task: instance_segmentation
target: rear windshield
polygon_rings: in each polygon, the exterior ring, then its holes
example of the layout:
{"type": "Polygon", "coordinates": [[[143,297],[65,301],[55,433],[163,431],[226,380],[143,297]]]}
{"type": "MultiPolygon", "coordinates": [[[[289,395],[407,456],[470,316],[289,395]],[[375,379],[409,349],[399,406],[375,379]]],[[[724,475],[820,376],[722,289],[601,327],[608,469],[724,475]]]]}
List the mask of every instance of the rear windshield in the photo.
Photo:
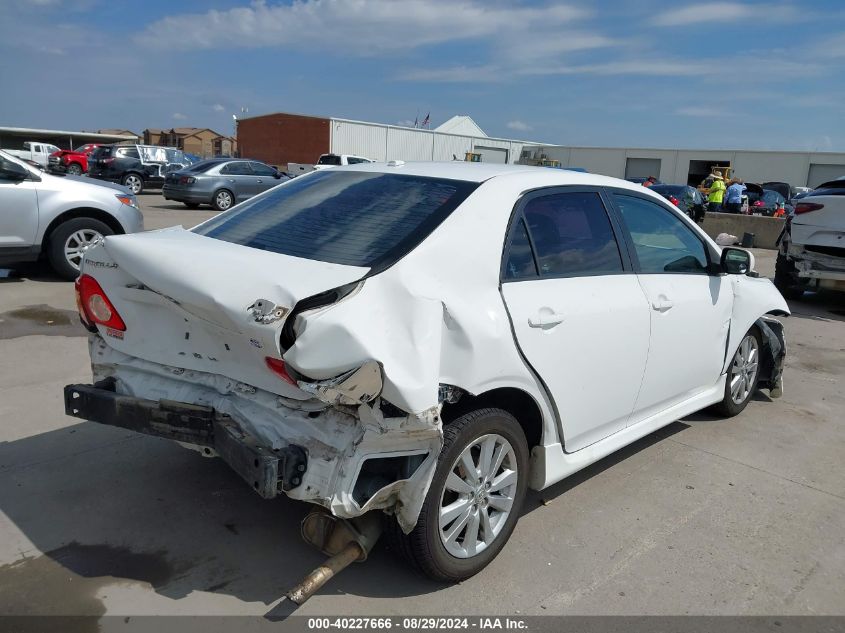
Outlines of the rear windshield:
{"type": "Polygon", "coordinates": [[[406,175],[326,170],[296,178],[264,195],[248,201],[194,229],[199,234],[262,250],[345,265],[382,269],[392,264],[415,247],[478,187],[480,183],[406,175]]]}
{"type": "Polygon", "coordinates": [[[322,165],[341,165],[341,157],[334,155],[322,155],[319,159],[317,164],[322,165]]]}
{"type": "Polygon", "coordinates": [[[803,197],[826,196],[845,196],[845,179],[840,179],[820,184],[817,188],[808,193],[803,197]]]}
{"type": "Polygon", "coordinates": [[[194,163],[182,170],[185,171],[195,173],[204,173],[208,171],[215,166],[221,164],[221,161],[215,160],[207,160],[194,163]]]}

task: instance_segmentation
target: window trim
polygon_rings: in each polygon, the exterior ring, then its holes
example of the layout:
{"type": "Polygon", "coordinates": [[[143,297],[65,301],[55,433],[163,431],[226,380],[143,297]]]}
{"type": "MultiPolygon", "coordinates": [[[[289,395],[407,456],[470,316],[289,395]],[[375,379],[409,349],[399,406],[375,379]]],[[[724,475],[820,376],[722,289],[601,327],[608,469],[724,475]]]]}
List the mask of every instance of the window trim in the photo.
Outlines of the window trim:
{"type": "Polygon", "coordinates": [[[709,244],[699,232],[698,228],[688,216],[680,211],[677,207],[674,208],[641,192],[615,187],[606,187],[605,195],[615,214],[622,230],[627,247],[628,253],[632,263],[634,272],[639,275],[699,275],[718,276],[724,274],[718,261],[714,263],[714,255],[709,244]],[[638,198],[650,202],[663,209],[680,221],[701,244],[704,250],[707,263],[705,270],[700,272],[672,271],[652,272],[643,272],[633,239],[620,208],[616,203],[616,195],[638,198]]]}
{"type": "Polygon", "coordinates": [[[545,280],[632,274],[635,272],[633,262],[630,257],[627,246],[627,240],[617,217],[615,207],[609,205],[602,187],[579,185],[553,185],[527,190],[517,199],[509,220],[502,251],[499,272],[500,285],[504,283],[515,283],[545,280]],[[619,271],[600,271],[541,275],[533,236],[529,225],[524,216],[524,208],[533,199],[564,193],[593,193],[597,194],[607,216],[618,249],[623,269],[619,271]],[[515,279],[506,277],[506,266],[516,227],[520,221],[524,222],[530,245],[537,273],[533,276],[524,277],[515,279]]]}

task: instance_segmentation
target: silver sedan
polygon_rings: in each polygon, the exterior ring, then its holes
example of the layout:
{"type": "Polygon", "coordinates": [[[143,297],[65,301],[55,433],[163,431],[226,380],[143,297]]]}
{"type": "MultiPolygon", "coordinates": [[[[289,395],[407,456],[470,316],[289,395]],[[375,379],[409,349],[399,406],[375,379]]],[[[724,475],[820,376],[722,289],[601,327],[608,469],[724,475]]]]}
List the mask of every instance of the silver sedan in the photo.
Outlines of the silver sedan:
{"type": "Polygon", "coordinates": [[[188,208],[196,208],[203,204],[209,204],[220,211],[225,211],[234,205],[288,180],[288,176],[277,169],[261,162],[241,159],[224,158],[200,161],[182,170],[168,174],[162,189],[162,193],[165,199],[183,202],[188,208]]]}

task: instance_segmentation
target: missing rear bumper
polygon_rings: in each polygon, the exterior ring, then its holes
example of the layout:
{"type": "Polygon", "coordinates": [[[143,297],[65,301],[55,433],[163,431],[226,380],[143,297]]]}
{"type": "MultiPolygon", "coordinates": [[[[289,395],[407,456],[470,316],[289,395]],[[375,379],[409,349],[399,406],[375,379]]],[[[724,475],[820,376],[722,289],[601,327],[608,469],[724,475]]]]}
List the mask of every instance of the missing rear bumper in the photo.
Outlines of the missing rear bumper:
{"type": "Polygon", "coordinates": [[[114,378],[107,378],[93,385],[70,384],[64,388],[65,411],[69,415],[86,420],[212,449],[262,497],[269,499],[300,486],[307,467],[307,454],[303,448],[293,444],[276,449],[262,444],[256,437],[246,432],[227,414],[220,414],[210,407],[166,400],[154,401],[116,393],[116,382],[114,378]]]}

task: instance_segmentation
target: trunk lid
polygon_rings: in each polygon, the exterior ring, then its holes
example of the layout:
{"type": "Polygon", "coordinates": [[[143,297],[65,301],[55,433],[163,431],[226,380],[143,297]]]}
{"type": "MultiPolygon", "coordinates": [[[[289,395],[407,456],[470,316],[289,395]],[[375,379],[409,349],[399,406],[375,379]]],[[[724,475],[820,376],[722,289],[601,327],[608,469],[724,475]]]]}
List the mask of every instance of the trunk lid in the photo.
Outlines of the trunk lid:
{"type": "MultiPolygon", "coordinates": [[[[266,366],[265,357],[280,358],[279,337],[286,318],[298,300],[362,279],[369,269],[298,258],[259,250],[199,235],[178,227],[159,231],[109,237],[86,255],[83,271],[97,280],[126,324],[126,332],[115,332],[99,327],[106,343],[121,352],[180,370],[196,370],[216,374],[288,397],[305,400],[311,396],[283,381],[266,366]],[[261,319],[250,308],[259,300],[273,304],[282,311],[261,319]]],[[[174,394],[162,395],[174,400],[174,394]]]]}

